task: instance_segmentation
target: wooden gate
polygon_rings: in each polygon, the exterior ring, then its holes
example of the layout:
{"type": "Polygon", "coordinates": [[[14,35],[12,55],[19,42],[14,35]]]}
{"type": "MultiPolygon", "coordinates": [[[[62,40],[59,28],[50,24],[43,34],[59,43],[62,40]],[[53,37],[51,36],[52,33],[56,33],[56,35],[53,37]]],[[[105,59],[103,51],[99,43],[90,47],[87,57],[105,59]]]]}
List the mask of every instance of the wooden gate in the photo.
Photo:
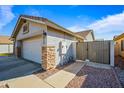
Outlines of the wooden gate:
{"type": "Polygon", "coordinates": [[[92,41],[94,42],[89,42],[77,43],[77,48],[76,46],[77,54],[77,59],[80,60],[84,60],[88,59],[92,62],[102,63],[106,64],[110,64],[110,41],[92,41]]]}

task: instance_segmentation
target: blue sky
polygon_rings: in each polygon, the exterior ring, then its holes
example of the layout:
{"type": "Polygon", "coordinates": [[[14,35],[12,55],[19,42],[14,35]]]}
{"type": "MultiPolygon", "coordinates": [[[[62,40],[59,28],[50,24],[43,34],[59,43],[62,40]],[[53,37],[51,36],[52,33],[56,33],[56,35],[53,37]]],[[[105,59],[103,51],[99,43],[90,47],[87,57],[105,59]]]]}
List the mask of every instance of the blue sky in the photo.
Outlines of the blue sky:
{"type": "Polygon", "coordinates": [[[95,37],[98,39],[112,39],[114,35],[116,35],[120,34],[124,32],[124,6],[92,6],[84,5],[80,6],[76,5],[72,6],[71,5],[67,6],[60,6],[62,5],[54,6],[55,5],[48,6],[42,5],[40,6],[0,6],[0,35],[6,35],[10,36],[13,30],[18,18],[20,14],[24,14],[45,17],[62,26],[75,32],[80,31],[82,31],[88,29],[93,29],[95,34],[95,37]]]}

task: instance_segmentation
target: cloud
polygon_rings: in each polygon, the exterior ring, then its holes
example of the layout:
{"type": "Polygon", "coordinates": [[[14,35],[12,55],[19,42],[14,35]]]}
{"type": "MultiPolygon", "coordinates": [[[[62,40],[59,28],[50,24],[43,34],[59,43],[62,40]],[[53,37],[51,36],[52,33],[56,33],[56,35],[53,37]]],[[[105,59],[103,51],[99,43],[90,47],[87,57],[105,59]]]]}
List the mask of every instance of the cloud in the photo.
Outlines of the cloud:
{"type": "Polygon", "coordinates": [[[30,8],[26,9],[27,10],[23,13],[25,14],[35,16],[40,16],[41,14],[39,13],[41,12],[33,8],[30,8]]]}
{"type": "Polygon", "coordinates": [[[114,35],[116,35],[124,32],[124,12],[116,14],[112,15],[109,15],[105,17],[95,21],[90,24],[86,26],[81,26],[78,24],[79,25],[74,25],[74,26],[67,28],[73,31],[80,31],[86,29],[93,29],[95,33],[96,37],[97,38],[112,39],[114,35]]]}
{"type": "Polygon", "coordinates": [[[66,28],[72,31],[76,32],[80,31],[85,30],[85,27],[78,25],[76,25],[66,28]]]}
{"type": "Polygon", "coordinates": [[[15,16],[13,12],[12,11],[12,7],[14,6],[0,6],[0,29],[2,29],[2,28],[13,20],[15,16]]]}
{"type": "Polygon", "coordinates": [[[87,26],[91,24],[93,22],[94,22],[95,19],[94,19],[89,16],[83,15],[80,15],[76,16],[76,21],[75,25],[73,25],[69,27],[66,28],[68,29],[75,32],[85,30],[89,28],[87,26]]]}
{"type": "Polygon", "coordinates": [[[107,17],[103,18],[100,20],[96,21],[88,26],[88,28],[92,28],[93,29],[98,33],[112,32],[115,31],[123,31],[124,29],[124,12],[121,13],[113,15],[108,15],[107,17]]]}

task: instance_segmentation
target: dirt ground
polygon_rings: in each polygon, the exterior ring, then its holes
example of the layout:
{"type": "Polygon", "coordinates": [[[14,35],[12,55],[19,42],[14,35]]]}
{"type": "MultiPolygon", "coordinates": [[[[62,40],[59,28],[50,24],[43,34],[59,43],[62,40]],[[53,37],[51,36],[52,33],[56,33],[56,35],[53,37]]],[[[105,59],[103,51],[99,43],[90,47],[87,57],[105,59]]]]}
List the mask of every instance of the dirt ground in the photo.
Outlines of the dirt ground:
{"type": "Polygon", "coordinates": [[[115,56],[115,66],[119,67],[124,70],[124,58],[123,58],[120,56],[115,56]]]}
{"type": "Polygon", "coordinates": [[[53,69],[46,71],[39,71],[35,73],[34,74],[38,77],[43,80],[52,75],[56,73],[66,67],[74,63],[75,62],[71,62],[71,63],[66,64],[62,66],[59,66],[53,69]]]}

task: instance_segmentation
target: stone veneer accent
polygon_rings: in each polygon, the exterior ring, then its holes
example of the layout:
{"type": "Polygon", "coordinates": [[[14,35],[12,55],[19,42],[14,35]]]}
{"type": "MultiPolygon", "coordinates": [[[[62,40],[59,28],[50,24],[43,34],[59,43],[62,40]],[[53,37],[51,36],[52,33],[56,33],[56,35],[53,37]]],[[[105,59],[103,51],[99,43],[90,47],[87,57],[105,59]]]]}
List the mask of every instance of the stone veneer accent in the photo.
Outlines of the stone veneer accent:
{"type": "Polygon", "coordinates": [[[42,68],[45,70],[47,70],[55,68],[55,46],[43,46],[42,49],[42,68]]]}
{"type": "Polygon", "coordinates": [[[21,57],[21,47],[16,47],[15,49],[15,53],[16,57],[21,57]]]}

